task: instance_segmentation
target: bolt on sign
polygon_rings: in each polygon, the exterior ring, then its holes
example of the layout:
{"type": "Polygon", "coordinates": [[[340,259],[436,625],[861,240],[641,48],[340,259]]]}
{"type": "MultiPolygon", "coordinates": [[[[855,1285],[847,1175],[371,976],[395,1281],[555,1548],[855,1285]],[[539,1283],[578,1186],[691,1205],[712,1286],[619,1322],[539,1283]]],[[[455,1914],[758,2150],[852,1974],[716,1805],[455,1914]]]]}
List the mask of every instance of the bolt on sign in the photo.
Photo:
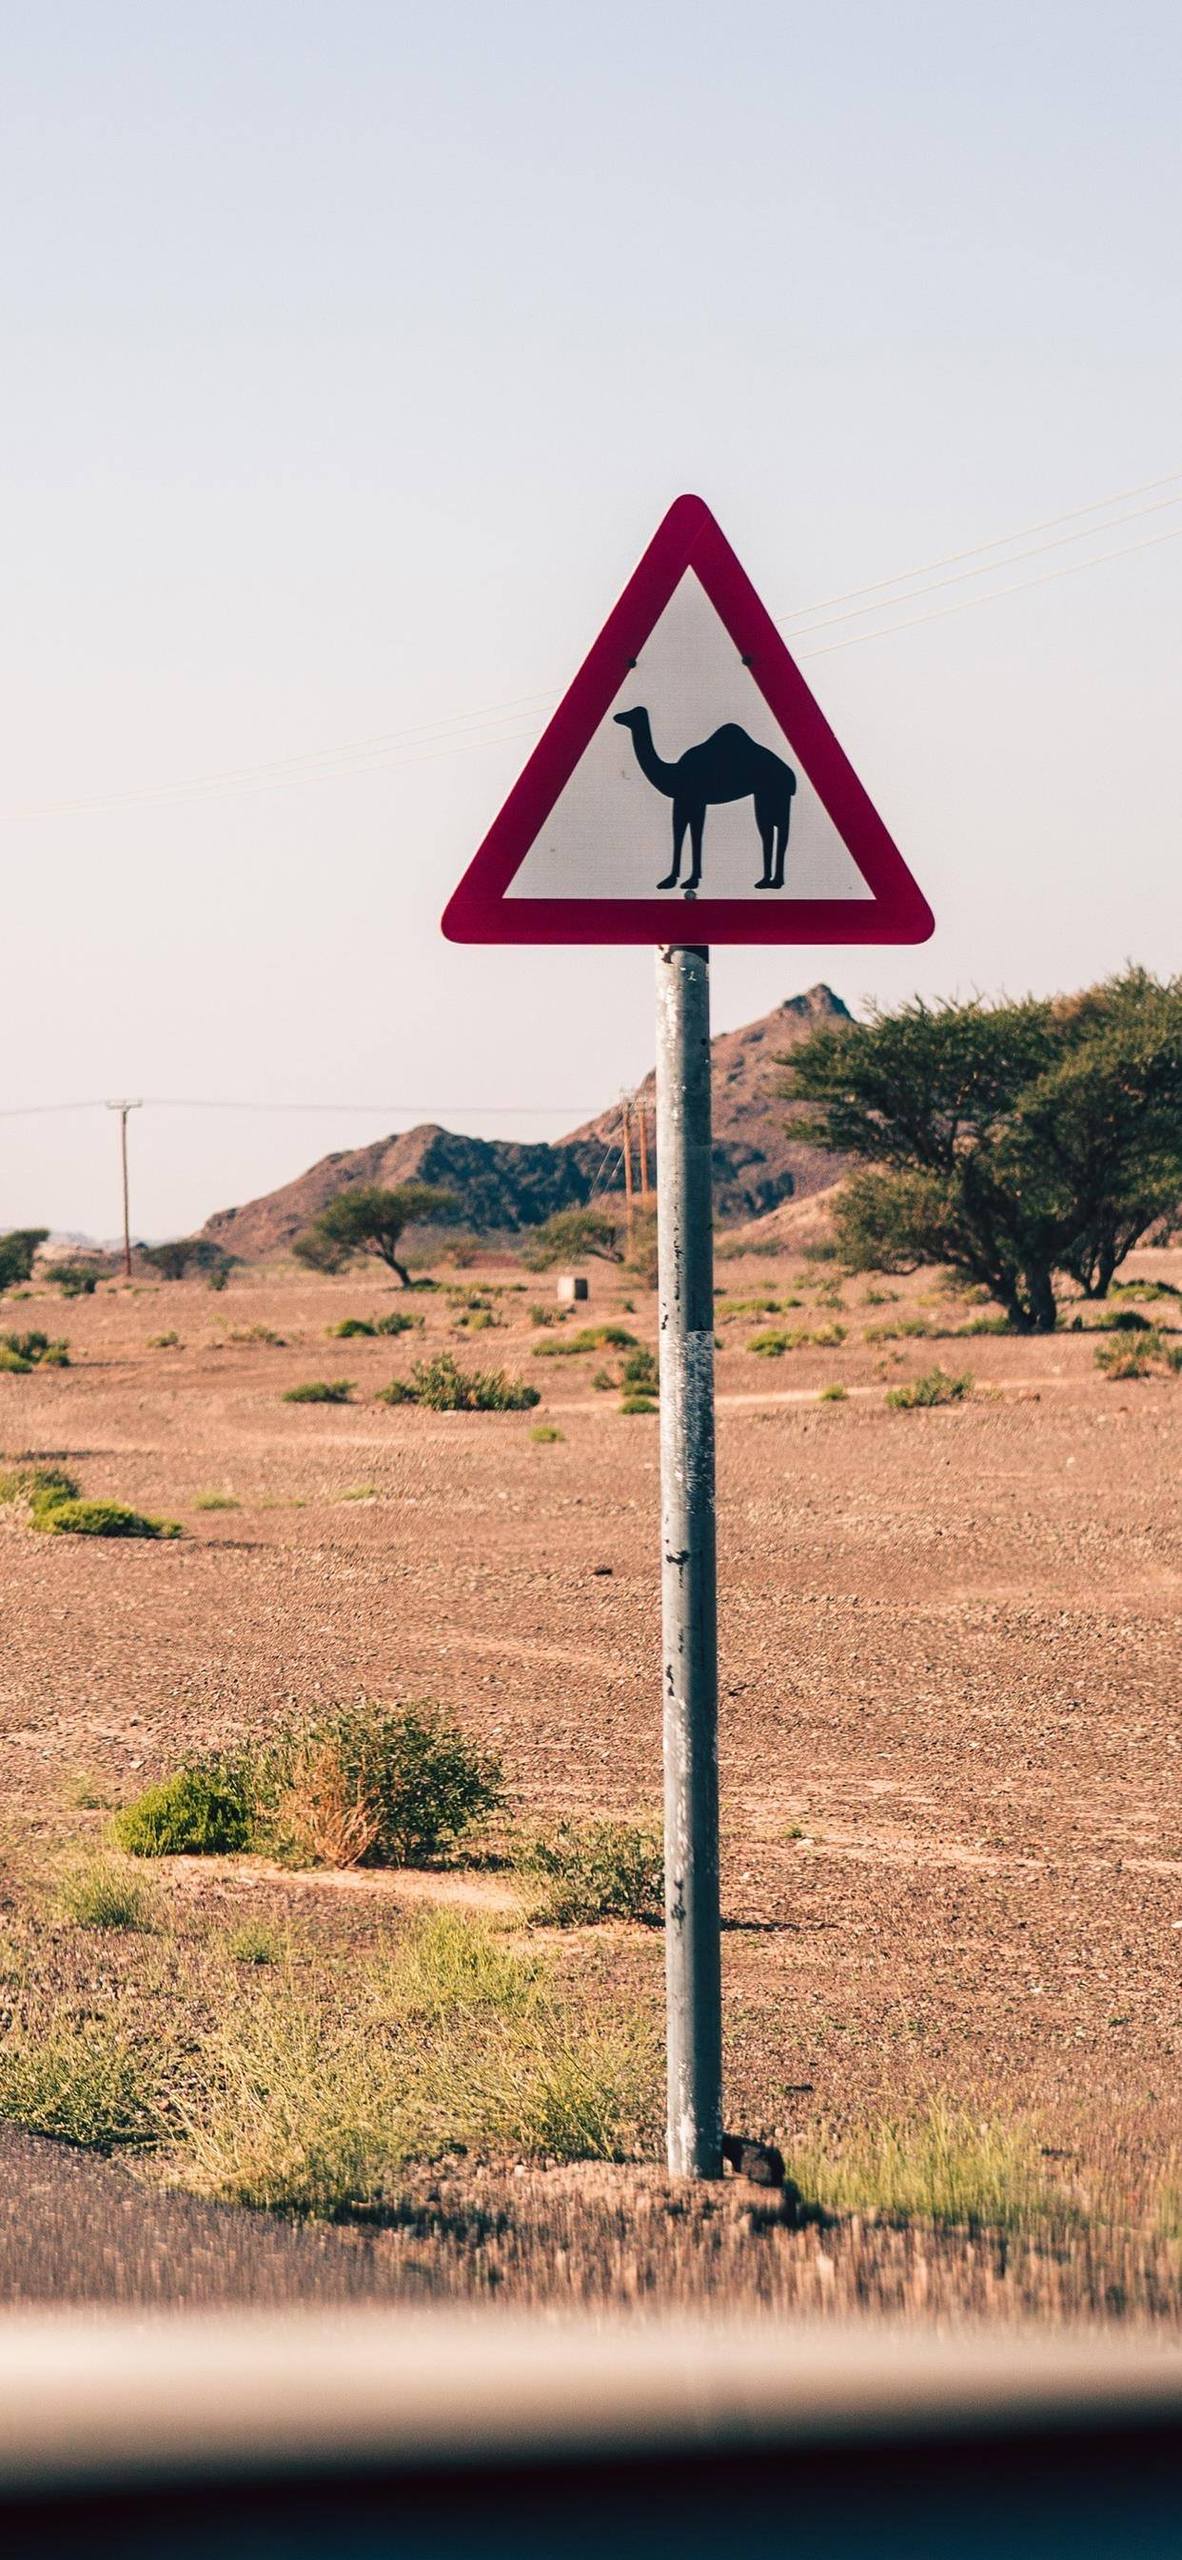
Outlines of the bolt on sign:
{"type": "Polygon", "coordinates": [[[755,2157],[782,2176],[780,2156],[723,2131],[719,1882],[710,1064],[708,944],[902,943],[926,940],[934,924],[926,902],[768,614],[704,502],[688,495],[673,504],[448,905],[442,929],[455,942],[567,944],[652,942],[657,948],[656,1117],[660,1324],[662,1679],[664,1760],[668,2164],[673,2174],[718,2178],[725,2157],[755,2157]]]}
{"type": "Polygon", "coordinates": [[[455,941],[541,943],[893,943],[925,940],[933,928],[930,910],[763,604],[704,502],[687,495],[671,507],[445,911],[442,930],[455,941]]]}

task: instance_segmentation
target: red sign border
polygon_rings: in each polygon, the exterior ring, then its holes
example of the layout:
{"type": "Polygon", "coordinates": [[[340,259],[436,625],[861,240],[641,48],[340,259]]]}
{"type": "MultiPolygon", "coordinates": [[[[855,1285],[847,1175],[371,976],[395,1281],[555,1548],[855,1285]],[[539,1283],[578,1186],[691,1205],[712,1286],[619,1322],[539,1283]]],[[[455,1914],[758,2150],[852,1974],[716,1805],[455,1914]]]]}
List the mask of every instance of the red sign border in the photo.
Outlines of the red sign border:
{"type": "Polygon", "coordinates": [[[704,500],[684,494],[668,511],[445,910],[441,930],[458,944],[891,944],[923,942],[934,931],[933,915],[750,581],[704,500]],[[730,899],[508,899],[506,893],[686,569],[693,569],[873,893],[871,900],[805,899],[754,901],[730,899]]]}

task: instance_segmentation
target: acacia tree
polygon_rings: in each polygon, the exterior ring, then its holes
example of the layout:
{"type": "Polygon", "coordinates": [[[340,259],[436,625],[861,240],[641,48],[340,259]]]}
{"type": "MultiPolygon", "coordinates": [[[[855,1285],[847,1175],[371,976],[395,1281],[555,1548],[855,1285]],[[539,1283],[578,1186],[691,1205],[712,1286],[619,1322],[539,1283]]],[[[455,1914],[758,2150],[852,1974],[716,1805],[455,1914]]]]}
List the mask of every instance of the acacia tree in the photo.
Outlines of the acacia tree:
{"type": "Polygon", "coordinates": [[[1182,1196],[1182,979],[1163,984],[1132,969],[1075,999],[929,1007],[918,1000],[900,1011],[825,1028],[789,1060],[787,1092],[816,1106],[807,1134],[858,1163],[836,1212],[839,1247],[854,1267],[897,1269],[945,1261],[986,1286],[1022,1330],[1051,1330],[1056,1322],[1055,1274],[1068,1273],[1089,1295],[1104,1296],[1123,1257],[1156,1222],[1173,1214],[1182,1196]]]}
{"type": "Polygon", "coordinates": [[[47,1239],[49,1230],[29,1229],[8,1231],[0,1236],[0,1292],[10,1287],[27,1282],[31,1276],[36,1252],[47,1239]]]}
{"type": "Polygon", "coordinates": [[[522,1248],[522,1258],[530,1270],[541,1271],[551,1268],[559,1261],[575,1261],[590,1255],[617,1262],[622,1259],[618,1226],[615,1220],[601,1212],[583,1207],[557,1211],[531,1231],[522,1248]]]}
{"type": "Polygon", "coordinates": [[[411,1225],[449,1223],[459,1215],[460,1204],[449,1191],[420,1181],[411,1181],[389,1188],[359,1184],[342,1190],[315,1219],[311,1227],[293,1242],[292,1252],[309,1267],[326,1272],[340,1271],[359,1256],[372,1255],[395,1273],[404,1287],[413,1287],[413,1281],[398,1250],[404,1231],[411,1225]]]}

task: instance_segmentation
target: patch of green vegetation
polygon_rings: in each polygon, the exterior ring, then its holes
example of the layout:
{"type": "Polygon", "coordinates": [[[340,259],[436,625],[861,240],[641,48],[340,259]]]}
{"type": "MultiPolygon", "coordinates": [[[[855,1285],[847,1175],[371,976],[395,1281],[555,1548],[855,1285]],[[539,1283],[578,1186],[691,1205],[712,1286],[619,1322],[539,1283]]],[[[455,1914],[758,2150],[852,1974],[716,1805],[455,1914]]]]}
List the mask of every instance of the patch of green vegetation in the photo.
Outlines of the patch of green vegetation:
{"type": "Polygon", "coordinates": [[[225,1941],[226,1952],[232,1963],[259,1967],[281,1965],[289,1954],[289,1941],[285,1935],[263,1919],[256,1918],[247,1921],[228,1934],[225,1941]]]}
{"type": "Polygon", "coordinates": [[[1113,1383],[1141,1379],[1154,1374],[1168,1377],[1182,1373],[1182,1344],[1171,1344],[1154,1328],[1122,1340],[1110,1335],[1096,1344],[1093,1355],[1096,1364],[1113,1383]]]}
{"type": "Polygon", "coordinates": [[[530,1409],[541,1401],[539,1390],[500,1371],[483,1373],[462,1370],[449,1352],[441,1352],[428,1361],[416,1362],[409,1386],[414,1401],[432,1411],[517,1411],[530,1409]]]}
{"type": "Polygon", "coordinates": [[[652,1415],[658,1413],[659,1407],[651,1396],[638,1393],[629,1393],[621,1398],[620,1413],[627,1415],[652,1415]]]}
{"type": "Polygon", "coordinates": [[[901,1317],[886,1323],[865,1327],[863,1337],[867,1345],[880,1345],[900,1339],[931,1339],[934,1330],[926,1319],[901,1317]]]}
{"type": "Polygon", "coordinates": [[[77,1927],[96,1930],[151,1931],[157,1923],[156,1900],[145,1883],[123,1859],[104,1854],[67,1869],[58,1885],[58,1903],[63,1916],[77,1927]]]}
{"type": "Polygon", "coordinates": [[[57,1499],[51,1503],[34,1504],[33,1526],[50,1534],[111,1538],[130,1538],[154,1540],[172,1540],[183,1536],[181,1523],[142,1514],[116,1501],[80,1499],[57,1499]]]}
{"type": "Polygon", "coordinates": [[[582,1925],[609,1919],[625,1919],[656,1925],[664,1918],[664,1860],[661,1840],[653,1829],[610,1820],[584,1822],[565,1820],[552,1835],[533,1838],[520,1854],[523,1871],[541,1887],[532,1916],[553,1925],[582,1925]]]}
{"type": "Polygon", "coordinates": [[[50,1506],[55,1502],[75,1498],[80,1490],[76,1480],[60,1468],[29,1463],[0,1471],[0,1503],[24,1501],[34,1508],[50,1506]]]}
{"type": "Polygon", "coordinates": [[[532,1346],[535,1357],[573,1357],[602,1348],[629,1349],[637,1347],[637,1337],[625,1327],[611,1322],[580,1328],[567,1339],[532,1346]]]}
{"type": "Polygon", "coordinates": [[[369,1502],[380,1499],[381,1488],[371,1483],[349,1487],[342,1490],[338,1498],[341,1502],[369,1502]]]}
{"type": "Polygon", "coordinates": [[[354,1382],[342,1379],[333,1381],[313,1380],[297,1385],[284,1392],[283,1401],[295,1404],[345,1404],[351,1401],[354,1382]]]}
{"type": "Polygon", "coordinates": [[[644,1397],[655,1398],[659,1397],[659,1367],[656,1354],[646,1347],[639,1347],[623,1360],[622,1381],[626,1397],[633,1398],[644,1397]]]}
{"type": "Polygon", "coordinates": [[[13,2031],[0,2047],[0,2117],[33,2133],[103,2151],[150,2148],[159,2140],[161,2127],[154,2076],[144,2055],[110,2023],[90,2017],[75,2023],[52,2017],[13,2031]]]}
{"type": "Polygon", "coordinates": [[[1177,1284],[1159,1279],[1140,1280],[1134,1279],[1127,1281],[1115,1281],[1111,1284],[1110,1297],[1130,1296],[1152,1301],[1164,1300],[1177,1302],[1182,1296],[1182,1289],[1177,1284]]]}
{"type": "Polygon", "coordinates": [[[255,1836],[258,1806],[257,1762],[250,1755],[212,1754],[185,1760],[175,1772],[151,1786],[113,1818],[112,1831],[119,1846],[130,1856],[145,1858],[173,1855],[235,1854],[250,1848],[255,1836]]]}
{"type": "Polygon", "coordinates": [[[848,1390],[843,1384],[835,1382],[827,1385],[820,1392],[818,1401],[832,1403],[848,1400],[848,1390]]]}
{"type": "Polygon", "coordinates": [[[907,1411],[946,1405],[960,1401],[970,1396],[973,1388],[972,1375],[952,1376],[937,1367],[920,1378],[888,1390],[885,1401],[891,1409],[907,1411]]]}
{"type": "Polygon", "coordinates": [[[183,1347],[178,1333],[174,1330],[155,1334],[147,1338],[147,1348],[157,1350],[169,1350],[183,1347]]]}
{"type": "Polygon", "coordinates": [[[376,1322],[363,1318],[349,1317],[326,1329],[327,1337],[331,1339],[351,1339],[357,1337],[375,1337],[377,1332],[376,1322]]]}
{"type": "Polygon", "coordinates": [[[901,2224],[916,2220],[944,2227],[1011,2230],[1054,2211],[1034,2131],[1024,2124],[983,2123],[949,2101],[937,2100],[907,2119],[879,2118],[839,2138],[822,2127],[791,2153],[788,2169],[807,2200],[833,2213],[874,2213],[901,2224]]]}
{"type": "Polygon", "coordinates": [[[776,1357],[786,1352],[809,1347],[832,1348],[839,1346],[846,1339],[846,1329],[842,1324],[832,1323],[811,1328],[799,1327],[788,1329],[769,1328],[751,1338],[747,1346],[749,1351],[761,1356],[776,1357]]]}
{"type": "Polygon", "coordinates": [[[215,1489],[201,1492],[194,1496],[193,1507],[196,1511],[204,1513],[215,1513],[239,1510],[241,1506],[238,1498],[232,1495],[215,1489]]]}
{"type": "Polygon", "coordinates": [[[542,1422],[532,1426],[529,1435],[530,1441],[537,1445],[552,1445],[563,1441],[564,1435],[561,1429],[549,1423],[542,1422]]]}

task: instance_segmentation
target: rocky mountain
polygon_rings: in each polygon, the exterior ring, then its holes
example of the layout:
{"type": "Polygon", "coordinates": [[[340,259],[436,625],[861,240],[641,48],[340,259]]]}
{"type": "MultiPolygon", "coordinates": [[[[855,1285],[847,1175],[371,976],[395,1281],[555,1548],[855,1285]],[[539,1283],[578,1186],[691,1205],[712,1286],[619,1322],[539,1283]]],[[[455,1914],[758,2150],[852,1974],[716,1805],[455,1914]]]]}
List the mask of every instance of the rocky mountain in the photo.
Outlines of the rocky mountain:
{"type": "MultiPolygon", "coordinates": [[[[450,1189],[462,1200],[464,1223],[483,1232],[512,1234],[558,1209],[584,1204],[595,1190],[622,1191],[621,1112],[618,1103],[561,1141],[524,1144],[467,1137],[430,1124],[325,1157],[294,1181],[244,1206],[215,1212],[202,1232],[239,1258],[252,1262],[284,1250],[339,1191],[357,1182],[389,1186],[416,1178],[450,1189]]],[[[848,1019],[848,1008],[827,986],[819,985],[780,1004],[758,1022],[716,1037],[712,1044],[716,1214],[728,1224],[755,1218],[789,1198],[806,1197],[830,1186],[841,1173],[842,1163],[793,1134],[795,1111],[779,1097],[780,1058],[823,1023],[848,1019]]],[[[651,1073],[639,1091],[648,1108],[650,1160],[653,1153],[653,1083],[651,1073]]]]}

